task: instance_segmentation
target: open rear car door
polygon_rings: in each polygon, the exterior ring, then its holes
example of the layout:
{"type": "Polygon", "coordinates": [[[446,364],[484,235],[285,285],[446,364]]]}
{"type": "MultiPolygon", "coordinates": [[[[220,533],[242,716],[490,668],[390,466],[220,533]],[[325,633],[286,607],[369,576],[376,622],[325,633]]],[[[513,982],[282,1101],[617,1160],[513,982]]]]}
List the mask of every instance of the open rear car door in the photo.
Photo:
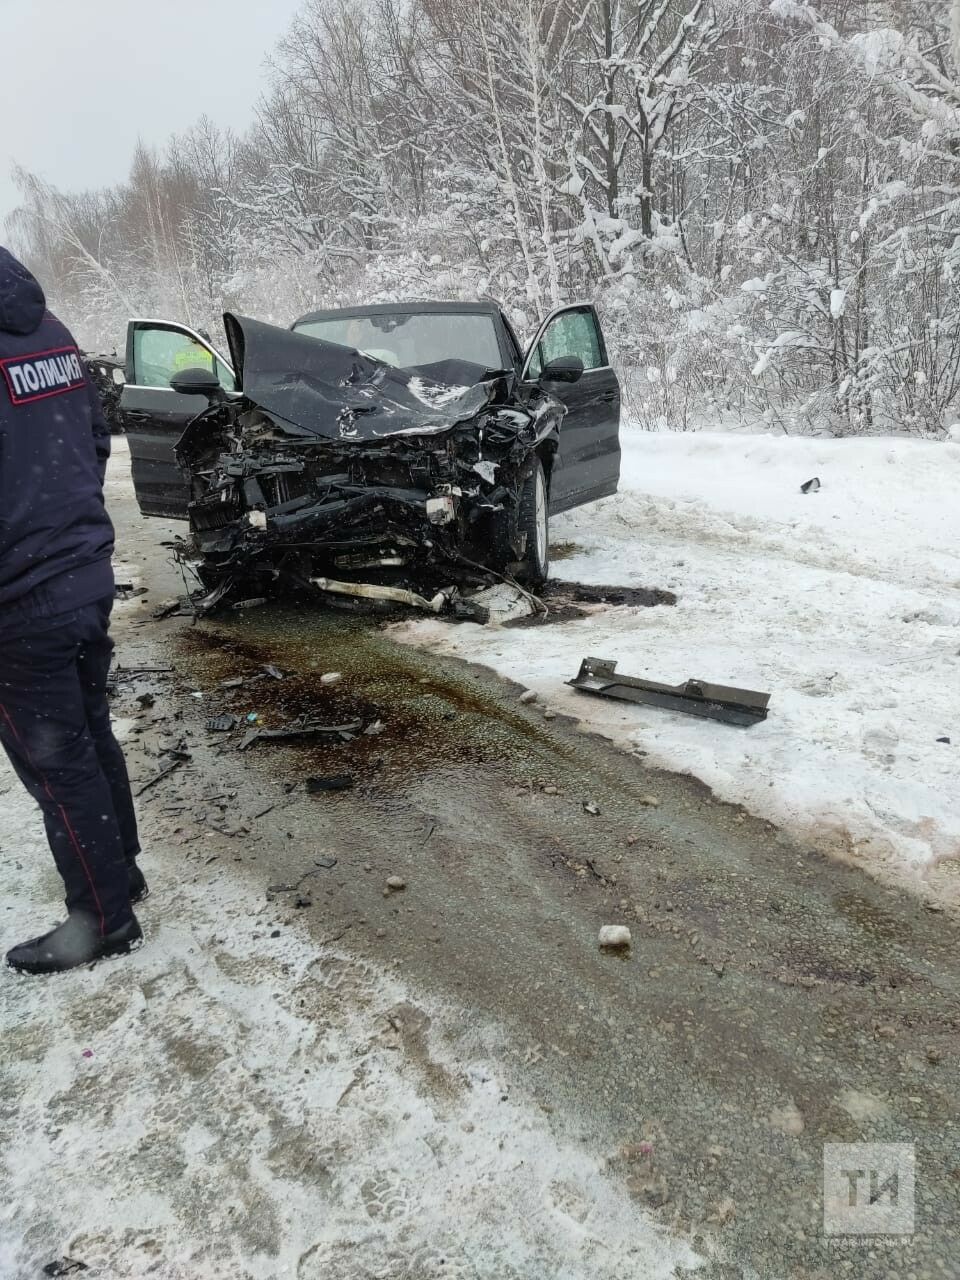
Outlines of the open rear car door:
{"type": "Polygon", "coordinates": [[[550,480],[549,511],[555,514],[617,492],[621,456],[619,433],[621,395],[619,382],[608,361],[605,343],[595,310],[589,303],[561,307],[546,318],[527,353],[522,374],[523,381],[541,381],[550,394],[565,404],[567,411],[559,432],[559,446],[550,480]],[[576,381],[551,381],[548,366],[572,359],[582,361],[583,373],[576,381]]]}
{"type": "Polygon", "coordinates": [[[128,322],[125,367],[126,381],[120,397],[120,407],[129,442],[133,483],[142,515],[187,519],[190,486],[177,465],[173,449],[188,422],[207,407],[206,397],[180,394],[171,388],[171,378],[188,368],[212,369],[225,391],[236,391],[236,379],[230,363],[213,347],[209,340],[188,326],[176,322],[148,319],[135,319],[128,322]]]}

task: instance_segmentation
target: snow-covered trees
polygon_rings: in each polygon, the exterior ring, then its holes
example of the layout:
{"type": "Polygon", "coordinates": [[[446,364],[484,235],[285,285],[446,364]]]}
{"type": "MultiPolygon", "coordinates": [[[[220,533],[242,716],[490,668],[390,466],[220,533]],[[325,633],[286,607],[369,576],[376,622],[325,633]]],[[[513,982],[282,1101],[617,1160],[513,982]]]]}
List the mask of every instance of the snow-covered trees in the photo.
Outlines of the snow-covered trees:
{"type": "Polygon", "coordinates": [[[276,51],[256,120],[244,136],[223,135],[206,120],[158,154],[139,148],[126,185],[70,197],[21,172],[24,201],[10,229],[89,344],[114,347],[130,312],[174,314],[213,329],[224,305],[285,321],[313,304],[410,296],[495,296],[523,330],[555,303],[586,294],[599,302],[633,410],[642,421],[670,426],[735,419],[796,430],[941,432],[960,415],[960,0],[633,0],[309,0],[276,51]]]}

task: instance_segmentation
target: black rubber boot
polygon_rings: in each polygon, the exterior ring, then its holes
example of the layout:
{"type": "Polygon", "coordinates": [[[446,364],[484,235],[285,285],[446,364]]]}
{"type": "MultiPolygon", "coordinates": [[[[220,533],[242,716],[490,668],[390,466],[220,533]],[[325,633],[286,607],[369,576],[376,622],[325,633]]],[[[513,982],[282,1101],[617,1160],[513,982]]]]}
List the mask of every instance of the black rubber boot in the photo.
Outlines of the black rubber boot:
{"type": "Polygon", "coordinates": [[[128,863],[129,891],[130,902],[134,905],[143,902],[149,895],[149,888],[144,876],[137,863],[133,862],[128,863]]]}
{"type": "Polygon", "coordinates": [[[111,956],[127,954],[142,941],[143,933],[135,917],[109,935],[101,936],[92,921],[82,914],[69,915],[66,921],[48,934],[15,947],[7,953],[7,964],[17,971],[33,974],[50,974],[63,972],[111,956]]]}

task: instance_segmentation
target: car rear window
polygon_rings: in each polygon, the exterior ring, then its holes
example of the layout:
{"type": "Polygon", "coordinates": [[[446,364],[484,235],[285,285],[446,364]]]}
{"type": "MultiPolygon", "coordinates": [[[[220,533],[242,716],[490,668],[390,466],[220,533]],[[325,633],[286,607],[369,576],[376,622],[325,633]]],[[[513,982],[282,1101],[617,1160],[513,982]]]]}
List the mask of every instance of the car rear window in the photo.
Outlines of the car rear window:
{"type": "Polygon", "coordinates": [[[391,312],[364,316],[334,317],[326,319],[306,321],[295,326],[297,332],[356,349],[395,367],[408,368],[434,364],[449,360],[462,360],[490,369],[500,369],[503,365],[494,318],[488,314],[391,312]]]}

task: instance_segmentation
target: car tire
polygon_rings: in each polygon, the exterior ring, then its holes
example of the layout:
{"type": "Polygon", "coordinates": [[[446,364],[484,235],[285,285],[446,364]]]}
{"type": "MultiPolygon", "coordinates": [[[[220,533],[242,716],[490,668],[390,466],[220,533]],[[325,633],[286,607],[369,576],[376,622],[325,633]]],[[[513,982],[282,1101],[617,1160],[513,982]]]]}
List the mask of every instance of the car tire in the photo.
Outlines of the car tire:
{"type": "Polygon", "coordinates": [[[547,479],[540,458],[535,458],[523,481],[518,512],[518,532],[525,537],[525,551],[516,571],[517,580],[527,587],[538,589],[546,582],[549,570],[549,524],[547,479]]]}

